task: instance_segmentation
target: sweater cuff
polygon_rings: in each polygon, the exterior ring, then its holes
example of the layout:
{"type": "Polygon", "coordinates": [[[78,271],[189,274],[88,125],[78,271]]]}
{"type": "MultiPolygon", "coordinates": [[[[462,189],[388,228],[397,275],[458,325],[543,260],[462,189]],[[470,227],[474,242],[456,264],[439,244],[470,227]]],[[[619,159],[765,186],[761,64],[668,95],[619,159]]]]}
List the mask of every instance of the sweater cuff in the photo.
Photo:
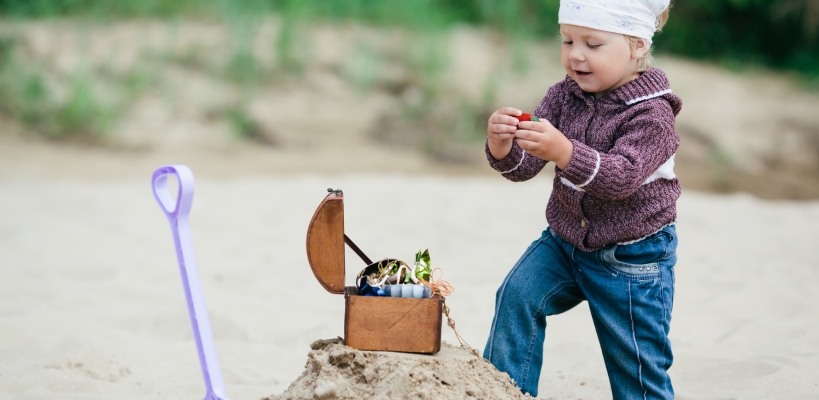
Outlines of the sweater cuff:
{"type": "Polygon", "coordinates": [[[572,139],[571,141],[574,147],[573,153],[569,163],[566,168],[559,173],[561,178],[565,178],[580,188],[590,184],[597,174],[600,168],[600,164],[601,160],[599,152],[584,144],[572,139]]]}
{"type": "Polygon", "coordinates": [[[518,145],[516,141],[513,141],[513,144],[507,156],[499,160],[495,159],[488,148],[488,139],[485,145],[485,152],[490,165],[494,169],[503,174],[512,172],[518,169],[522,163],[525,157],[525,152],[518,145]]]}

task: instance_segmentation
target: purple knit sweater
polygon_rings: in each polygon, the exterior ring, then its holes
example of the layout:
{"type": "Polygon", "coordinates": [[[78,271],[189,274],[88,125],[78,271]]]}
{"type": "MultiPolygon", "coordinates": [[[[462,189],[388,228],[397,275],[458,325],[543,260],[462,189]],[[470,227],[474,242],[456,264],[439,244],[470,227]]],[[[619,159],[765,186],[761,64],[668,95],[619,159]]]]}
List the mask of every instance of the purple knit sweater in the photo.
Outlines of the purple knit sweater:
{"type": "MultiPolygon", "coordinates": [[[[675,117],[681,109],[681,99],[672,94],[666,75],[659,69],[653,68],[636,79],[596,100],[592,93],[586,93],[569,77],[551,87],[535,112],[538,117],[548,120],[574,144],[574,152],[565,171],[555,167],[556,175],[546,212],[547,222],[557,234],[583,251],[594,251],[608,244],[636,240],[657,231],[676,220],[676,202],[681,190],[679,181],[673,172],[674,155],[679,145],[679,137],[675,131],[675,117]]],[[[514,141],[510,154],[498,161],[490,154],[487,141],[486,154],[491,166],[511,181],[525,181],[537,175],[547,162],[524,151],[514,141]]]]}

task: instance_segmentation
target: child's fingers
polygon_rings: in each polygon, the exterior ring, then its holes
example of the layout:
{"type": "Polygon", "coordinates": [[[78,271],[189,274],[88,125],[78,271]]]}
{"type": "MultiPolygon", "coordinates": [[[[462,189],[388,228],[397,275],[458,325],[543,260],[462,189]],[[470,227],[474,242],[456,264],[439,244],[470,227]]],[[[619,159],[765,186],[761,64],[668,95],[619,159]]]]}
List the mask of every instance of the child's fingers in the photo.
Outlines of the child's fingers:
{"type": "Polygon", "coordinates": [[[517,127],[513,125],[505,124],[492,124],[490,127],[490,131],[496,133],[514,133],[517,129],[517,127]]]}
{"type": "Polygon", "coordinates": [[[517,118],[507,115],[496,113],[490,117],[490,123],[499,124],[503,124],[507,125],[516,126],[518,122],[517,118]]]}
{"type": "Polygon", "coordinates": [[[501,107],[496,113],[510,116],[514,117],[515,116],[519,116],[524,113],[520,110],[515,108],[509,107],[501,107]]]}
{"type": "Polygon", "coordinates": [[[542,125],[538,122],[528,121],[523,121],[518,124],[519,131],[520,130],[541,131],[546,127],[542,125]]]}
{"type": "Polygon", "coordinates": [[[523,121],[518,124],[519,128],[523,129],[536,131],[541,132],[545,132],[549,129],[554,127],[546,120],[542,118],[539,122],[531,121],[523,121]]]}
{"type": "Polygon", "coordinates": [[[492,136],[496,139],[502,140],[513,139],[515,138],[515,135],[511,133],[496,133],[492,136]]]}
{"type": "Polygon", "coordinates": [[[542,134],[542,132],[535,131],[523,129],[519,129],[513,134],[516,138],[534,142],[537,142],[542,134]]]}
{"type": "Polygon", "coordinates": [[[530,152],[537,149],[538,147],[538,143],[534,141],[527,140],[522,138],[517,138],[516,141],[518,145],[521,149],[526,150],[530,152]]]}

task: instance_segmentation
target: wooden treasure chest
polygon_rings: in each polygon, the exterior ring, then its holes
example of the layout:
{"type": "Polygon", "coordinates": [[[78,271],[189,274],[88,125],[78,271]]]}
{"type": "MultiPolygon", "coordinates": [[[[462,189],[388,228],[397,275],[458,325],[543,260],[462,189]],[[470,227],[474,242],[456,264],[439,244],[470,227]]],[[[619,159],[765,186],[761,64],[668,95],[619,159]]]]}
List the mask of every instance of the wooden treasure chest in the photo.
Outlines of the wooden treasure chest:
{"type": "Polygon", "coordinates": [[[317,208],[309,225],[306,242],[308,261],[317,280],[329,293],[344,294],[345,304],[344,331],[344,345],[361,350],[389,351],[432,354],[440,351],[442,322],[443,297],[435,294],[428,298],[406,298],[359,295],[356,286],[345,286],[345,242],[361,258],[368,267],[374,265],[355,244],[345,235],[343,194],[341,190],[328,189],[328,194],[317,208]]]}

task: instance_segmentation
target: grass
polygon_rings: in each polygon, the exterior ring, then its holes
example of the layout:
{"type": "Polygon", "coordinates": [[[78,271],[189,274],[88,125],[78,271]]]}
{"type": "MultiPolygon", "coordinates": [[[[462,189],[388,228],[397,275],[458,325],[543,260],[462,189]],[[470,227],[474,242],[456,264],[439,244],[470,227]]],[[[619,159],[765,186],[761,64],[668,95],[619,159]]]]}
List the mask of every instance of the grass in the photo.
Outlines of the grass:
{"type": "Polygon", "coordinates": [[[384,62],[380,53],[371,46],[364,42],[359,42],[354,51],[345,64],[343,74],[360,92],[365,93],[373,89],[377,81],[377,75],[384,62]]]}
{"type": "Polygon", "coordinates": [[[303,73],[309,61],[309,43],[304,39],[308,36],[307,28],[298,11],[282,12],[281,21],[281,25],[274,44],[274,51],[277,69],[286,74],[292,74],[299,75],[303,73]]]}
{"type": "MultiPolygon", "coordinates": [[[[274,47],[278,62],[277,69],[290,74],[303,71],[305,59],[300,29],[307,23],[319,21],[344,21],[353,20],[382,27],[403,27],[421,33],[440,32],[460,24],[487,26],[503,32],[511,38],[512,55],[515,68],[527,68],[529,62],[525,51],[527,43],[553,36],[557,30],[558,0],[408,0],[400,1],[378,0],[85,0],[0,0],[0,16],[16,19],[74,17],[102,20],[129,18],[202,18],[226,21],[239,39],[249,36],[260,18],[274,14],[282,16],[282,28],[274,47]]],[[[819,7],[812,5],[815,0],[701,0],[675,3],[666,31],[655,38],[658,50],[691,57],[716,60],[728,66],[758,64],[798,72],[811,81],[819,78],[819,7]]],[[[258,68],[244,50],[237,48],[231,68],[237,77],[258,72],[258,68]]]]}
{"type": "MultiPolygon", "coordinates": [[[[394,94],[409,93],[418,99],[405,104],[399,119],[412,128],[415,143],[424,150],[438,146],[436,132],[445,131],[442,141],[467,142],[483,137],[482,124],[497,95],[497,81],[487,81],[480,99],[462,99],[441,91],[450,63],[448,41],[450,29],[463,23],[489,26],[506,34],[509,44],[512,74],[523,74],[532,67],[528,52],[531,44],[545,37],[551,39],[556,31],[557,1],[427,0],[386,1],[360,0],[124,0],[0,0],[0,12],[7,19],[47,19],[64,17],[108,21],[126,18],[159,18],[174,21],[191,18],[218,21],[228,27],[230,38],[227,59],[217,67],[205,49],[194,47],[155,62],[172,62],[185,68],[195,69],[239,86],[241,99],[221,114],[239,137],[256,140],[261,129],[244,111],[243,105],[256,88],[284,79],[299,80],[311,62],[310,27],[318,21],[331,23],[353,20],[378,27],[404,28],[418,37],[397,56],[362,42],[358,44],[339,72],[362,93],[385,88],[394,94]],[[275,37],[266,38],[274,57],[272,64],[261,62],[255,53],[254,43],[265,20],[274,15],[278,22],[275,37]],[[378,74],[390,62],[398,62],[412,72],[406,82],[386,82],[378,74]]],[[[124,76],[110,78],[105,82],[123,93],[119,101],[112,103],[101,99],[97,86],[101,78],[87,73],[75,73],[62,79],[66,91],[55,90],[51,72],[20,61],[14,54],[16,44],[12,38],[0,39],[0,110],[18,118],[38,133],[51,138],[85,138],[93,141],[103,137],[120,115],[139,94],[156,84],[156,72],[139,66],[124,76]]],[[[681,22],[676,29],[672,23],[657,39],[659,47],[669,38],[670,48],[679,48],[681,39],[697,41],[697,30],[681,22]],[[675,36],[674,28],[685,34],[675,36]]],[[[721,63],[728,68],[747,68],[748,56],[738,55],[722,56],[721,63]]],[[[801,51],[789,63],[801,67],[815,65],[812,52],[801,51]]],[[[805,88],[819,88],[819,69],[813,74],[803,72],[805,88]]],[[[692,18],[687,13],[692,6],[681,6],[681,12],[671,18],[692,18]]]]}
{"type": "Polygon", "coordinates": [[[31,71],[26,71],[20,66],[14,53],[16,42],[13,38],[3,37],[0,41],[0,110],[7,114],[15,115],[25,122],[30,122],[36,120],[36,112],[46,95],[46,86],[41,75],[31,71]]]}
{"type": "MultiPolygon", "coordinates": [[[[193,43],[187,48],[163,55],[146,57],[146,61],[120,76],[110,72],[75,73],[67,77],[54,77],[54,71],[30,72],[32,60],[25,65],[14,57],[14,44],[11,39],[2,47],[4,56],[0,62],[0,75],[3,92],[0,107],[22,120],[26,126],[45,137],[56,139],[76,139],[93,142],[104,138],[120,116],[142,92],[158,85],[157,72],[169,63],[203,73],[236,86],[239,90],[238,99],[221,108],[218,115],[238,138],[265,144],[276,144],[275,138],[247,113],[245,105],[259,88],[277,84],[277,79],[284,77],[296,84],[310,62],[309,21],[304,18],[304,9],[295,6],[278,18],[276,37],[266,38],[274,56],[272,64],[263,64],[254,52],[261,25],[260,19],[239,13],[232,15],[226,24],[230,37],[226,63],[217,63],[218,57],[193,43]],[[123,93],[115,102],[102,101],[98,87],[102,82],[123,93]],[[55,90],[54,80],[66,80],[65,90],[55,90]]],[[[444,80],[450,67],[449,31],[437,26],[416,36],[418,40],[404,40],[398,49],[385,49],[362,39],[336,72],[363,95],[374,90],[382,90],[399,97],[409,92],[413,99],[400,110],[398,131],[409,135],[414,146],[440,160],[461,161],[458,143],[471,142],[480,137],[488,106],[493,103],[497,91],[496,84],[488,84],[481,98],[464,100],[454,93],[445,93],[448,84],[444,80]],[[410,72],[397,80],[383,77],[381,72],[388,63],[410,72]]],[[[516,63],[520,70],[527,67],[526,60],[516,63]]],[[[105,64],[91,68],[106,69],[105,64]]]]}
{"type": "Polygon", "coordinates": [[[90,138],[101,137],[110,125],[113,119],[113,111],[101,102],[95,92],[90,78],[84,74],[76,74],[70,78],[69,95],[67,99],[54,105],[52,113],[42,115],[43,120],[52,122],[45,132],[50,135],[54,135],[58,137],[80,137],[84,135],[90,138]]]}
{"type": "MultiPolygon", "coordinates": [[[[406,27],[418,32],[428,32],[445,29],[463,23],[490,27],[502,31],[517,41],[530,41],[554,35],[557,29],[557,13],[560,3],[556,0],[406,0],[399,1],[383,0],[117,0],[0,0],[0,14],[8,18],[51,18],[67,16],[107,20],[125,18],[207,18],[228,21],[241,21],[273,14],[285,16],[285,30],[290,29],[289,21],[339,21],[354,20],[383,27],[406,27]]],[[[809,76],[819,75],[816,66],[819,61],[819,8],[813,0],[698,0],[675,2],[666,32],[656,37],[658,49],[685,56],[718,60],[732,57],[747,62],[753,59],[776,68],[800,71],[809,76]]],[[[285,54],[290,51],[286,39],[282,50],[285,54]]],[[[526,63],[525,57],[518,62],[526,63]]]]}
{"type": "Polygon", "coordinates": [[[76,140],[86,142],[96,142],[102,139],[123,110],[129,106],[131,101],[153,82],[145,71],[133,70],[123,78],[113,80],[114,85],[122,95],[115,99],[102,100],[97,85],[103,80],[88,73],[76,71],[66,76],[58,76],[44,66],[28,60],[22,61],[16,51],[17,44],[14,38],[0,37],[0,111],[17,119],[34,132],[44,137],[60,140],[76,140]]]}
{"type": "Polygon", "coordinates": [[[225,77],[232,81],[240,84],[241,86],[246,87],[263,79],[265,72],[264,68],[254,55],[251,49],[246,46],[239,46],[230,57],[225,72],[225,77]]]}

